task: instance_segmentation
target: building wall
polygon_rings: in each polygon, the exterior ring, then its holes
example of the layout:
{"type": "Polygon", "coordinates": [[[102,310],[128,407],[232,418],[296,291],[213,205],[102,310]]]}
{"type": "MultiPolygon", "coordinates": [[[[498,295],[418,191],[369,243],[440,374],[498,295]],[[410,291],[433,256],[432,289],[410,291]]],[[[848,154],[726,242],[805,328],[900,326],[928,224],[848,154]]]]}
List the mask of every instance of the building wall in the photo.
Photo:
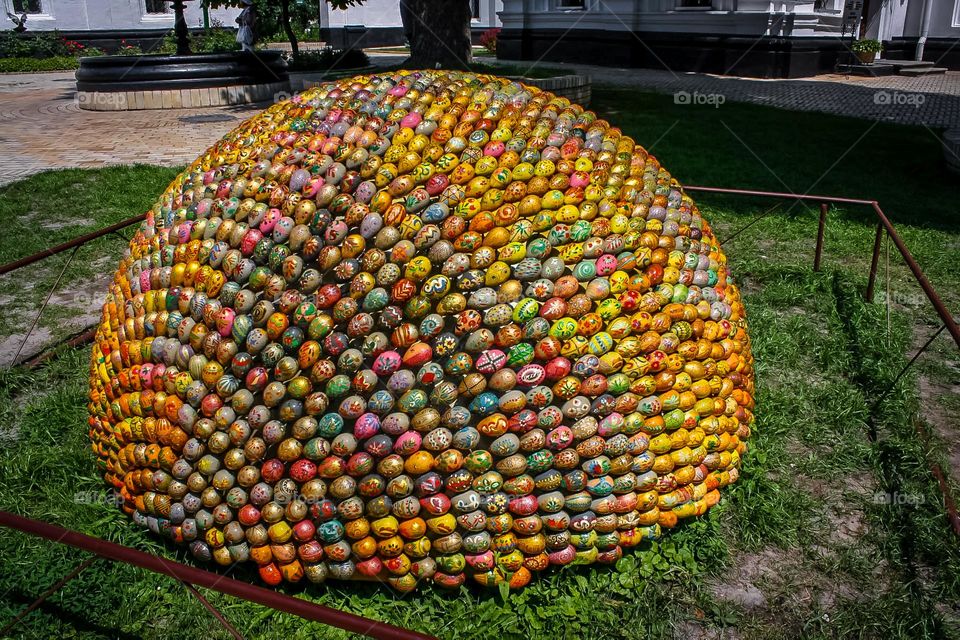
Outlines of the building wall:
{"type": "Polygon", "coordinates": [[[503,10],[503,0],[479,0],[479,17],[472,20],[472,26],[476,28],[492,28],[500,26],[499,12],[503,10]]]}
{"type": "Polygon", "coordinates": [[[398,0],[366,0],[363,4],[345,9],[333,9],[325,2],[321,2],[321,16],[320,21],[321,27],[339,28],[348,25],[362,25],[369,28],[382,27],[399,27],[401,24],[398,0]]]}
{"type": "MultiPolygon", "coordinates": [[[[362,5],[350,7],[346,9],[334,9],[321,0],[321,26],[333,28],[342,27],[349,25],[363,25],[369,28],[392,27],[402,27],[399,8],[399,0],[366,0],[362,5]]],[[[470,0],[476,2],[478,17],[472,21],[472,27],[493,27],[499,25],[498,12],[503,9],[503,0],[470,0]]]]}
{"type": "MultiPolygon", "coordinates": [[[[567,7],[563,0],[503,0],[504,6],[501,16],[504,28],[525,29],[586,29],[672,33],[694,33],[724,35],[817,35],[818,14],[814,11],[814,0],[713,0],[711,7],[685,7],[683,0],[584,0],[582,9],[567,7]]],[[[840,0],[828,0],[827,5],[831,6],[840,0]]]]}
{"type": "Polygon", "coordinates": [[[822,4],[804,0],[714,0],[706,7],[693,0],[585,0],[580,7],[570,8],[571,0],[504,0],[504,11],[500,12],[503,28],[498,44],[498,56],[505,59],[571,61],[626,67],[640,67],[758,77],[804,77],[833,70],[839,57],[849,54],[840,37],[839,0],[828,0],[822,4]]]}
{"type": "MultiPolygon", "coordinates": [[[[869,25],[868,34],[872,37],[885,40],[897,37],[920,37],[924,4],[923,0],[888,0],[879,12],[880,18],[869,25]]],[[[931,4],[928,38],[960,38],[960,0],[925,0],[931,4]]]]}
{"type": "MultiPolygon", "coordinates": [[[[918,49],[918,43],[922,28],[923,0],[889,0],[870,18],[866,36],[884,41],[883,57],[895,59],[915,59],[918,49]]],[[[933,62],[937,66],[960,70],[960,47],[956,46],[960,37],[960,0],[926,0],[930,3],[930,16],[927,37],[923,52],[923,61],[933,62]]]]}
{"type": "MultiPolygon", "coordinates": [[[[171,8],[168,14],[147,14],[143,0],[41,0],[41,14],[29,15],[26,24],[29,31],[47,31],[51,30],[72,31],[129,31],[174,28],[174,15],[171,8]]],[[[235,19],[240,9],[213,9],[209,11],[211,25],[216,20],[229,27],[235,26],[235,19]]],[[[191,27],[203,27],[203,13],[199,2],[187,2],[185,14],[187,25],[191,27]]],[[[12,0],[1,0],[6,11],[14,12],[14,5],[12,0]]]]}
{"type": "MultiPolygon", "coordinates": [[[[362,5],[341,9],[332,9],[324,0],[319,0],[321,4],[320,13],[321,36],[335,48],[388,46],[403,45],[406,41],[400,15],[399,0],[366,0],[362,5]]],[[[499,12],[503,6],[503,0],[471,0],[477,17],[470,21],[475,44],[483,31],[500,25],[499,12]]]]}
{"type": "MultiPolygon", "coordinates": [[[[839,35],[831,26],[837,24],[844,0],[824,0],[817,9],[813,0],[713,0],[710,7],[684,8],[685,0],[583,0],[583,8],[569,8],[570,0],[503,0],[504,8],[501,16],[504,28],[521,29],[598,29],[621,31],[731,35],[834,36],[839,35]],[[835,20],[829,14],[838,15],[835,20]]],[[[867,22],[867,37],[919,37],[924,0],[884,0],[872,3],[873,11],[867,22]]],[[[930,38],[960,37],[960,0],[927,0],[932,6],[929,33],[930,38]]]]}

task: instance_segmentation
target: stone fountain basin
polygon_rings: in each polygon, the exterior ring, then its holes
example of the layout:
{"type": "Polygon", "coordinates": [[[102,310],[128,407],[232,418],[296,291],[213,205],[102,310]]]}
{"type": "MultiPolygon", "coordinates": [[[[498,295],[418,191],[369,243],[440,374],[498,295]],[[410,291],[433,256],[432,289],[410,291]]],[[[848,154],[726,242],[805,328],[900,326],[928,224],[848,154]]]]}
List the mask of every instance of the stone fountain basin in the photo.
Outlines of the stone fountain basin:
{"type": "Polygon", "coordinates": [[[265,101],[290,90],[287,66],[280,51],[265,50],[254,52],[211,53],[182,55],[103,56],[81,58],[76,75],[79,107],[92,110],[120,110],[166,108],[192,108],[265,101]]]}

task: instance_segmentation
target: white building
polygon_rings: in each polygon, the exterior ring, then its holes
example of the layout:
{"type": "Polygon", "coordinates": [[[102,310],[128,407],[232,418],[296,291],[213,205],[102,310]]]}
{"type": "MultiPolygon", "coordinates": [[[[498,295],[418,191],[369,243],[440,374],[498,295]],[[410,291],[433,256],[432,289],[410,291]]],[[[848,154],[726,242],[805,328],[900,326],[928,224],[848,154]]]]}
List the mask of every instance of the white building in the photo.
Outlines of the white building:
{"type": "MultiPolygon", "coordinates": [[[[117,41],[121,38],[134,41],[158,36],[174,27],[174,13],[169,0],[0,0],[7,12],[28,14],[27,27],[29,31],[46,31],[57,30],[74,39],[78,37],[95,43],[117,41]]],[[[350,42],[362,46],[376,46],[404,43],[404,38],[398,0],[367,0],[363,4],[343,10],[332,9],[325,0],[318,0],[317,12],[322,38],[337,47],[350,42]]],[[[216,23],[233,28],[240,9],[212,9],[205,15],[198,0],[188,0],[185,13],[188,27],[197,28],[216,23]]],[[[502,0],[470,0],[473,16],[472,25],[475,36],[499,24],[497,12],[503,8],[502,0]]]]}
{"type": "Polygon", "coordinates": [[[923,40],[923,59],[953,69],[960,69],[960,35],[960,0],[906,0],[894,1],[888,0],[873,8],[867,25],[866,36],[884,41],[886,48],[885,56],[892,55],[902,59],[915,59],[918,42],[923,40]]]}
{"type": "MultiPolygon", "coordinates": [[[[601,64],[767,77],[802,77],[833,70],[836,64],[851,57],[848,50],[855,20],[844,19],[856,5],[862,6],[862,35],[885,41],[884,57],[913,59],[922,40],[924,59],[957,70],[960,64],[960,0],[470,0],[473,17],[472,24],[475,40],[487,29],[502,25],[497,54],[506,59],[578,61],[601,64]]],[[[0,0],[7,11],[28,14],[27,28],[32,31],[60,30],[65,36],[109,47],[124,38],[131,42],[155,40],[174,27],[174,19],[169,0],[0,0]]],[[[365,47],[404,43],[398,0],[371,0],[344,10],[333,9],[323,0],[317,0],[321,38],[338,47],[349,45],[365,47]]],[[[217,23],[233,28],[238,9],[210,10],[206,18],[198,0],[186,1],[186,20],[191,29],[217,23]]]]}
{"type": "Polygon", "coordinates": [[[952,48],[960,36],[960,0],[504,0],[498,57],[529,60],[557,60],[765,77],[802,77],[833,70],[837,62],[847,58],[853,22],[843,18],[859,1],[864,18],[864,36],[885,40],[888,55],[911,59],[926,25],[927,37],[923,59],[960,69],[960,47],[952,48]]]}
{"type": "MultiPolygon", "coordinates": [[[[320,18],[321,38],[338,47],[349,44],[365,47],[370,46],[399,45],[405,42],[400,13],[400,0],[366,0],[363,4],[340,10],[331,8],[326,2],[320,0],[320,18]]],[[[503,8],[503,0],[470,0],[472,16],[471,25],[475,42],[481,32],[499,26],[498,12],[503,8]]]]}
{"type": "MultiPolygon", "coordinates": [[[[169,30],[174,27],[174,13],[170,2],[163,0],[1,0],[6,11],[17,14],[26,13],[28,17],[26,24],[29,31],[43,31],[58,30],[66,32],[127,32],[169,30]]],[[[188,27],[197,28],[204,26],[204,13],[198,1],[187,1],[185,15],[188,27]]],[[[240,9],[210,9],[207,16],[210,22],[217,21],[226,26],[233,26],[240,9]]]]}

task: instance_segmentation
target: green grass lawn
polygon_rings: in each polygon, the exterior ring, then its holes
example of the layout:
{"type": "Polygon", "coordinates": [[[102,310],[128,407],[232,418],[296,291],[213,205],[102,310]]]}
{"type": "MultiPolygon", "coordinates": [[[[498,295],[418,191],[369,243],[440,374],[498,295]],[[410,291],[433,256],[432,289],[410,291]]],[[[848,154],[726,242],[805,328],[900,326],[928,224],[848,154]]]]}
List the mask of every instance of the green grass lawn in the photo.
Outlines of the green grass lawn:
{"type": "MultiPolygon", "coordinates": [[[[32,254],[145,211],[177,173],[177,169],[138,165],[130,167],[112,167],[95,171],[72,169],[46,172],[0,188],[0,217],[6,229],[0,248],[0,264],[32,254]]],[[[61,283],[42,314],[23,355],[28,355],[41,345],[33,342],[53,343],[80,332],[101,303],[107,280],[127,237],[132,233],[132,227],[81,246],[74,255],[68,251],[0,278],[0,364],[10,364],[22,341],[17,337],[26,333],[58,278],[61,283]]]]}
{"type": "MultiPolygon", "coordinates": [[[[788,205],[724,245],[745,294],[757,362],[758,420],[742,478],[705,517],[689,522],[609,568],[570,567],[548,573],[517,595],[469,588],[450,594],[426,587],[405,598],[377,585],[334,583],[286,590],[311,600],[448,638],[785,638],[935,638],[960,636],[960,545],[951,532],[927,459],[939,459],[947,469],[957,445],[958,355],[947,337],[877,406],[876,397],[892,381],[912,351],[938,324],[891,246],[889,269],[883,261],[878,289],[890,305],[862,302],[874,229],[864,211],[836,208],[829,217],[823,272],[810,272],[817,215],[810,207],[788,205]],[[915,420],[926,421],[934,436],[925,443],[915,433],[915,420]]],[[[960,308],[958,185],[940,168],[938,143],[927,130],[726,103],[719,108],[674,105],[671,97],[595,88],[593,106],[651,150],[681,182],[878,198],[952,309],[960,308]]],[[[41,369],[0,371],[0,507],[189,562],[185,553],[137,530],[110,504],[75,499],[102,491],[86,442],[85,405],[87,349],[63,349],[41,369]]],[[[127,638],[230,637],[187,591],[166,578],[106,562],[96,564],[18,627],[14,637],[127,638]]],[[[0,238],[2,262],[143,210],[174,174],[173,169],[138,168],[49,173],[0,189],[0,221],[20,227],[0,238]],[[29,233],[45,211],[82,223],[33,239],[29,233]]],[[[0,538],[0,625],[83,559],[84,554],[6,531],[0,538]]],[[[211,592],[204,592],[248,638],[346,638],[347,634],[211,592]]],[[[696,198],[723,240],[774,203],[712,196],[696,198]]],[[[120,252],[121,240],[111,237],[74,258],[86,270],[98,252],[120,252]]],[[[55,258],[38,277],[37,292],[63,265],[55,258]]],[[[8,278],[0,283],[0,295],[18,295],[8,278]]],[[[252,579],[253,573],[238,567],[231,575],[252,579]]]]}

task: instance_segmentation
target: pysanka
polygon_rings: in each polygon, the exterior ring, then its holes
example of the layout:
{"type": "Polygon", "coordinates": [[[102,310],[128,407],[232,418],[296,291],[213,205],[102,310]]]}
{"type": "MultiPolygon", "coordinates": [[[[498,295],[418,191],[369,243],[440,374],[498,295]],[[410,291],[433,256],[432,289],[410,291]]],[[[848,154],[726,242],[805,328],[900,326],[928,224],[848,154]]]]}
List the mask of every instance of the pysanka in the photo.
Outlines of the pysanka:
{"type": "Polygon", "coordinates": [[[743,305],[718,243],[696,206],[659,162],[618,129],[569,101],[501,77],[427,70],[358,77],[326,84],[272,106],[228,134],[171,183],[134,236],[111,283],[92,353],[89,432],[103,473],[134,522],[220,564],[254,562],[266,583],[377,577],[406,592],[423,580],[454,588],[468,581],[521,588],[538,572],[569,563],[614,563],[625,551],[717,503],[722,487],[736,480],[753,421],[753,365],[743,305]]]}

